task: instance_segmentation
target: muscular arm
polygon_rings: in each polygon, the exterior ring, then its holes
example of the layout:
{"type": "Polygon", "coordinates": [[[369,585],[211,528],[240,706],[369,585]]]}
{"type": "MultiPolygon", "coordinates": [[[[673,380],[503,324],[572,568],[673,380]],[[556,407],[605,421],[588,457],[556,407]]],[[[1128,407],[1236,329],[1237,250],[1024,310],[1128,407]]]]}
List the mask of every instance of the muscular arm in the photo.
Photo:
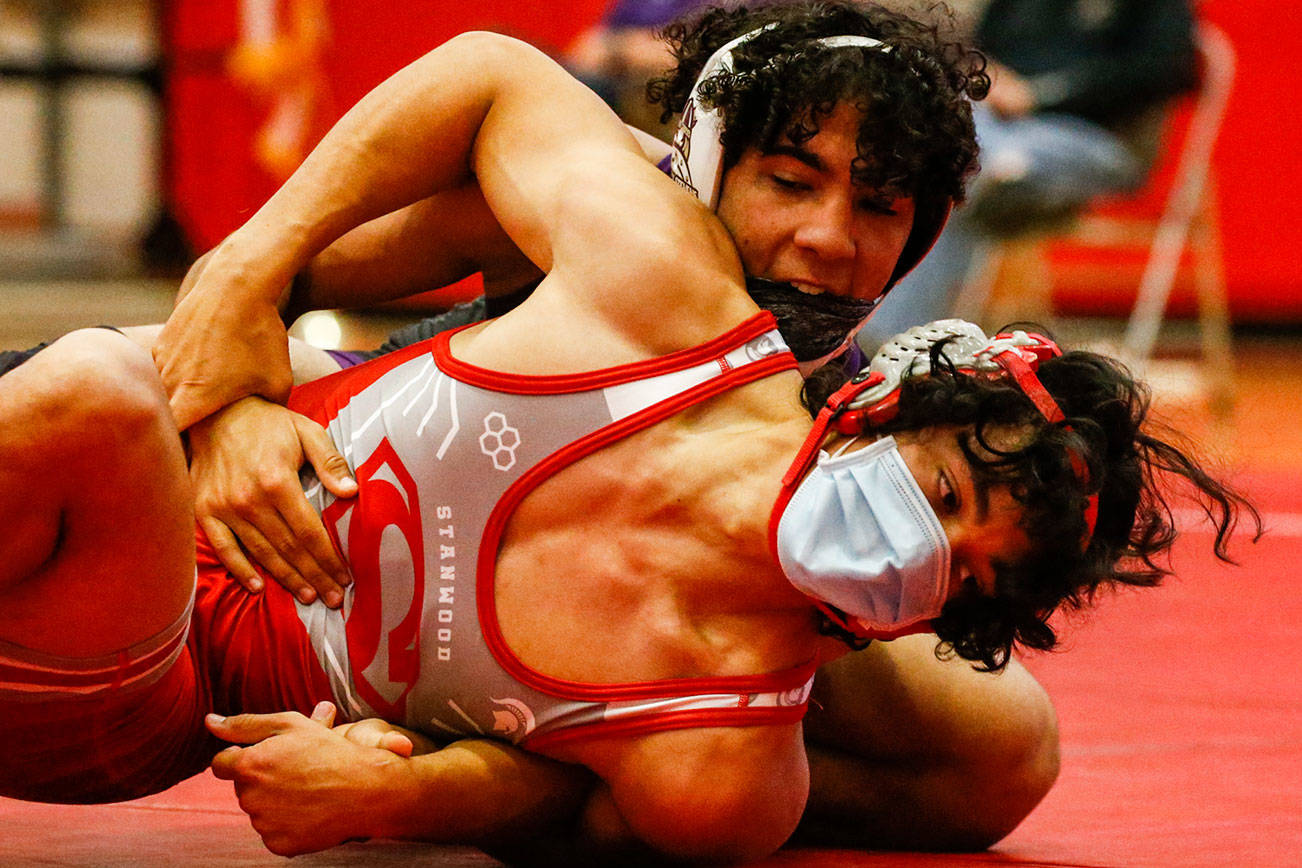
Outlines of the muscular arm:
{"type": "Polygon", "coordinates": [[[630,834],[663,855],[690,861],[722,862],[754,860],[772,853],[788,838],[796,826],[808,795],[809,775],[799,724],[731,728],[713,727],[659,732],[631,739],[610,739],[582,744],[574,754],[601,776],[609,794],[607,799],[599,787],[586,807],[582,829],[590,839],[613,847],[630,834]]]}
{"type": "Polygon", "coordinates": [[[384,835],[447,843],[477,843],[515,863],[567,864],[664,864],[665,857],[712,862],[760,858],[779,848],[796,826],[807,792],[808,774],[798,725],[685,730],[587,744],[577,753],[602,776],[600,781],[578,766],[562,763],[490,741],[467,739],[429,755],[395,762],[408,782],[385,797],[384,835]],[[437,791],[448,787],[468,801],[457,800],[457,818],[427,810],[437,791]],[[451,785],[448,777],[460,774],[465,778],[451,785]]]}
{"type": "Polygon", "coordinates": [[[219,753],[212,762],[215,776],[233,782],[239,802],[269,849],[281,855],[296,855],[323,849],[357,838],[381,837],[463,844],[522,841],[570,827],[595,779],[582,767],[554,762],[484,739],[466,739],[441,748],[413,733],[405,733],[417,749],[409,758],[377,746],[397,728],[371,721],[330,729],[334,708],[324,702],[310,719],[296,713],[208,718],[213,734],[236,745],[219,753]]]}
{"type": "MultiPolygon", "coordinates": [[[[361,225],[340,238],[311,260],[298,281],[304,290],[293,298],[288,315],[290,319],[306,310],[372,304],[448,285],[476,273],[482,273],[486,296],[493,297],[508,294],[541,278],[542,273],[518,248],[498,222],[475,182],[435,195],[361,225]]],[[[634,128],[629,128],[648,160],[654,165],[670,153],[668,144],[634,128]]]]}
{"type": "Polygon", "coordinates": [[[1000,675],[976,672],[964,660],[935,658],[935,635],[924,634],[872,645],[820,669],[804,730],[811,769],[811,797],[796,839],[821,845],[879,849],[968,850],[988,848],[1009,833],[1039,803],[1055,781],[1058,770],[1058,735],[1056,718],[1047,694],[1021,664],[1015,661],[1000,675]]]}
{"type": "Polygon", "coordinates": [[[474,183],[443,193],[437,194],[353,229],[312,259],[300,275],[287,315],[287,322],[306,310],[365,306],[443,287],[476,273],[482,273],[486,295],[503,295],[540,278],[543,273],[523,255],[499,224],[474,183]]]}
{"type": "Polygon", "coordinates": [[[599,781],[580,766],[548,759],[488,740],[466,738],[441,748],[423,737],[375,720],[330,729],[334,707],[322,702],[310,719],[296,713],[208,718],[212,733],[235,744],[213,758],[215,776],[233,781],[240,804],[269,849],[284,856],[312,852],[356,838],[383,837],[485,846],[514,864],[664,864],[666,855],[692,860],[730,860],[764,855],[777,847],[795,824],[803,797],[803,761],[796,727],[669,732],[640,739],[631,748],[614,740],[585,750],[606,771],[610,782],[599,781]]]}
{"type": "MultiPolygon", "coordinates": [[[[713,227],[655,185],[665,183],[641,156],[634,140],[601,101],[539,53],[516,41],[487,34],[466,34],[453,40],[388,79],[350,110],[268,203],[216,249],[192,291],[180,302],[154,351],[181,428],[245,393],[283,399],[291,380],[276,306],[284,287],[318,253],[351,229],[428,197],[460,188],[476,178],[499,222],[523,253],[540,268],[551,272],[554,259],[592,269],[585,283],[589,288],[627,277],[629,269],[645,266],[643,256],[620,258],[600,247],[612,237],[633,240],[639,227],[659,243],[675,241],[700,254],[695,260],[708,267],[733,254],[721,227],[713,227]]],[[[646,300],[628,298],[630,307],[646,300]]]]}

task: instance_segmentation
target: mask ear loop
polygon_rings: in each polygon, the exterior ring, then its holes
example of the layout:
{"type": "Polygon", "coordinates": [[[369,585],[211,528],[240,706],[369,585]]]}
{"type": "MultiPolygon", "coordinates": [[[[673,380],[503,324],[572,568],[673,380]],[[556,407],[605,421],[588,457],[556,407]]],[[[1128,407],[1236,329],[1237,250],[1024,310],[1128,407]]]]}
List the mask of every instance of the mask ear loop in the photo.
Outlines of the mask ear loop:
{"type": "Polygon", "coordinates": [[[847,449],[857,441],[861,435],[856,434],[849,437],[849,439],[838,447],[835,452],[831,453],[830,457],[834,458],[838,458],[845,453],[847,449]]]}

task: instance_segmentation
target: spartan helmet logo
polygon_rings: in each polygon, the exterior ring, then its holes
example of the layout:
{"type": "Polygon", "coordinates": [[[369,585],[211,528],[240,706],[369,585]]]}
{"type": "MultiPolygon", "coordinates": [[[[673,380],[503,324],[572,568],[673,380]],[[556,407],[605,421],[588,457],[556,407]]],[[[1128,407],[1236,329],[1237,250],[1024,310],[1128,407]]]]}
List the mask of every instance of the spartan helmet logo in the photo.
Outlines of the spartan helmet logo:
{"type": "Polygon", "coordinates": [[[535,719],[531,709],[520,700],[512,698],[499,699],[490,697],[491,701],[506,707],[493,710],[493,733],[504,737],[517,743],[535,729],[535,719]]]}
{"type": "Polygon", "coordinates": [[[788,707],[797,706],[805,702],[810,691],[810,684],[805,684],[785,691],[778,694],[776,700],[778,705],[782,707],[788,707]]]}
{"type": "Polygon", "coordinates": [[[781,348],[771,335],[765,334],[745,344],[745,354],[750,361],[756,361],[779,352],[781,348]]]}

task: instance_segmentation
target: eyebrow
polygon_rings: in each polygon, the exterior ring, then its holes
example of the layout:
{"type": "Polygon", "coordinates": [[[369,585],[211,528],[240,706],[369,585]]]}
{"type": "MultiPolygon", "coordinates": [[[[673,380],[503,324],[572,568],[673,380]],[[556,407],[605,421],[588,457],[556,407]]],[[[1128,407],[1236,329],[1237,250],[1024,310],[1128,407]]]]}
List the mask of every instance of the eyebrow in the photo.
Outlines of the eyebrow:
{"type": "Polygon", "coordinates": [[[988,518],[989,506],[989,482],[979,474],[973,472],[971,476],[977,500],[977,518],[979,524],[984,524],[988,518]]]}
{"type": "Polygon", "coordinates": [[[977,500],[977,517],[979,525],[985,523],[988,517],[989,509],[989,493],[990,483],[977,470],[973,465],[973,458],[968,455],[968,444],[964,443],[963,436],[960,432],[956,437],[959,447],[959,451],[967,467],[977,500]]]}
{"type": "Polygon", "coordinates": [[[797,160],[818,172],[825,171],[826,165],[819,155],[802,147],[778,143],[764,151],[764,156],[787,156],[797,160]]]}

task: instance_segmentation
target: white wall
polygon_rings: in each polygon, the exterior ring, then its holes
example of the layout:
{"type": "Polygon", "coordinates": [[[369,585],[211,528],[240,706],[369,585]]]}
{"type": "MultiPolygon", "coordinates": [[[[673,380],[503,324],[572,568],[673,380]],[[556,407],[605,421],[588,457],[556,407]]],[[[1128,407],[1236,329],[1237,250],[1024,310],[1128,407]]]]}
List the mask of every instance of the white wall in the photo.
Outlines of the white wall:
{"type": "MultiPolygon", "coordinates": [[[[150,90],[140,82],[87,77],[69,80],[62,91],[65,131],[59,170],[62,174],[65,219],[71,227],[128,238],[143,233],[155,214],[159,197],[160,111],[150,90]]],[[[148,66],[158,54],[157,28],[150,0],[79,0],[67,3],[69,22],[61,35],[67,56],[81,64],[120,69],[148,66]]],[[[9,76],[0,81],[0,216],[33,214],[40,207],[43,173],[42,134],[43,88],[32,80],[9,76]]],[[[39,17],[43,0],[0,0],[0,57],[7,63],[37,66],[43,54],[39,17]]]]}

